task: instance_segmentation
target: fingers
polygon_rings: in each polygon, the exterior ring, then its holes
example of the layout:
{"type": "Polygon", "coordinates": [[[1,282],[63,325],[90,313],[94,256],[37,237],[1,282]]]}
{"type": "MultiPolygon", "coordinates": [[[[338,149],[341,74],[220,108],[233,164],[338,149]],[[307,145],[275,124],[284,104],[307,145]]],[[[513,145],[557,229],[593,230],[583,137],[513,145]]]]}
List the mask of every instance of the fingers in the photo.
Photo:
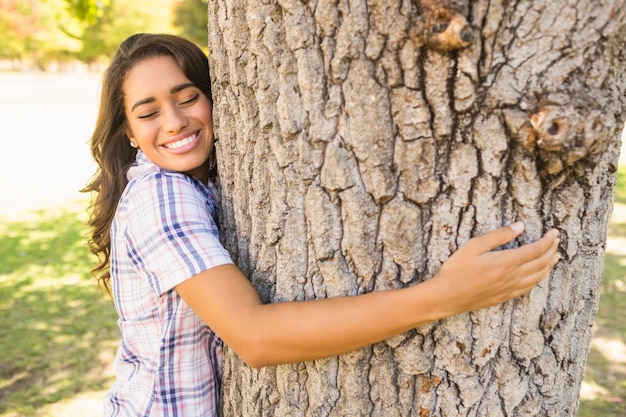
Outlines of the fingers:
{"type": "MultiPolygon", "coordinates": [[[[508,277],[509,283],[517,287],[523,294],[546,277],[560,258],[558,251],[559,242],[557,229],[551,229],[540,239],[534,242],[517,248],[500,251],[492,251],[486,254],[491,260],[493,270],[499,270],[503,277],[508,277]]],[[[503,227],[493,232],[501,231],[500,238],[506,240],[506,236],[516,233],[515,229],[511,231],[504,230],[508,227],[503,227]]],[[[492,240],[483,240],[481,244],[494,243],[501,242],[497,236],[491,236],[492,240]]]]}
{"type": "Polygon", "coordinates": [[[449,291],[463,296],[453,295],[452,299],[458,304],[458,311],[468,311],[503,302],[526,293],[547,276],[559,259],[558,249],[559,243],[557,230],[548,230],[540,240],[516,248],[497,251],[493,250],[520,235],[523,231],[523,224],[516,223],[499,228],[485,235],[471,240],[444,263],[438,275],[449,291]]]}
{"type": "Polygon", "coordinates": [[[520,296],[529,292],[540,282],[547,277],[560,258],[558,251],[559,242],[558,238],[550,239],[552,234],[547,237],[544,236],[542,244],[547,240],[551,244],[542,252],[535,252],[539,254],[526,262],[521,263],[519,255],[523,247],[500,252],[493,252],[488,255],[493,256],[498,256],[497,262],[502,266],[508,265],[509,270],[500,277],[504,279],[499,280],[500,288],[501,292],[493,299],[499,302],[503,302],[520,296]]]}
{"type": "Polygon", "coordinates": [[[527,244],[517,248],[506,250],[517,257],[518,261],[522,264],[537,260],[543,259],[543,261],[549,261],[557,251],[559,242],[558,235],[558,231],[555,229],[551,229],[546,232],[542,238],[532,243],[527,244]]]}
{"type": "Polygon", "coordinates": [[[528,281],[529,285],[533,285],[537,283],[547,276],[553,267],[557,264],[560,259],[560,255],[558,251],[559,239],[555,238],[551,243],[547,250],[541,254],[541,256],[535,258],[522,265],[520,268],[520,272],[526,276],[525,281],[528,281]]]}
{"type": "Polygon", "coordinates": [[[521,234],[524,230],[524,224],[521,222],[516,222],[507,226],[503,226],[484,235],[472,239],[472,242],[478,253],[488,252],[511,241],[521,234]]]}
{"type": "MultiPolygon", "coordinates": [[[[560,258],[558,251],[559,241],[558,237],[551,240],[552,233],[546,236],[540,241],[534,243],[537,255],[528,261],[519,264],[507,281],[513,285],[511,295],[511,299],[528,292],[540,282],[547,277],[560,258]],[[537,252],[536,248],[542,246],[537,243],[544,244],[547,240],[550,244],[545,250],[537,252]]],[[[500,261],[506,261],[502,258],[507,258],[512,257],[508,261],[520,262],[519,254],[524,251],[520,250],[526,247],[519,248],[506,251],[506,256],[502,253],[500,261]]]]}

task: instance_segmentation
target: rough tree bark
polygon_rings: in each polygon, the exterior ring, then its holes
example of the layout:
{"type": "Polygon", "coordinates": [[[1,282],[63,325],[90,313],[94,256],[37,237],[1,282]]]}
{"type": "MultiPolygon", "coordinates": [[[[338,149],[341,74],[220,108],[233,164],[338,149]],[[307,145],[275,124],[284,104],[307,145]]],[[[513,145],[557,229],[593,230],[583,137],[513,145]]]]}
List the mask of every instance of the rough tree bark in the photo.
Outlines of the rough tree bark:
{"type": "Polygon", "coordinates": [[[414,285],[433,276],[444,261],[469,238],[515,220],[524,220],[528,230],[517,244],[535,240],[550,226],[560,229],[562,260],[550,277],[527,296],[499,306],[437,322],[341,357],[252,371],[231,351],[224,359],[223,410],[225,416],[574,416],[596,310],[613,192],[626,93],[626,2],[622,0],[593,1],[559,0],[449,0],[218,0],[209,2],[209,43],[214,92],[214,117],[222,185],[223,239],[266,302],[350,295],[414,285]]]}

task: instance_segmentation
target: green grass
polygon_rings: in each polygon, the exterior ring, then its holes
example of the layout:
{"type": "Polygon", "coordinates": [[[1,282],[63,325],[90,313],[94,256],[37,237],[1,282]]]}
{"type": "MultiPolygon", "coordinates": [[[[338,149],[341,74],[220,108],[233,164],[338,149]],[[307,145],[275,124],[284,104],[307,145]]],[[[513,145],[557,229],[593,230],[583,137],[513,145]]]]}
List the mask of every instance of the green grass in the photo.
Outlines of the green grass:
{"type": "MultiPolygon", "coordinates": [[[[35,417],[70,416],[83,417],[100,415],[102,396],[112,383],[111,364],[118,338],[115,312],[111,301],[97,289],[89,272],[95,259],[89,254],[85,244],[85,201],[54,211],[39,211],[22,220],[0,221],[0,357],[0,417],[35,417]]],[[[608,251],[604,277],[601,289],[601,301],[584,383],[586,394],[582,396],[578,417],[626,417],[626,254],[608,251]]],[[[615,199],[616,205],[626,210],[626,166],[621,165],[615,199]]],[[[609,231],[609,239],[626,239],[626,219],[614,216],[609,231]]]]}
{"type": "Polygon", "coordinates": [[[40,211],[22,220],[0,222],[0,231],[0,347],[0,416],[30,416],[69,415],[63,412],[50,414],[50,406],[74,396],[106,389],[111,383],[110,359],[118,337],[115,312],[111,301],[99,292],[89,272],[95,259],[89,254],[85,244],[84,203],[59,211],[40,211]]]}

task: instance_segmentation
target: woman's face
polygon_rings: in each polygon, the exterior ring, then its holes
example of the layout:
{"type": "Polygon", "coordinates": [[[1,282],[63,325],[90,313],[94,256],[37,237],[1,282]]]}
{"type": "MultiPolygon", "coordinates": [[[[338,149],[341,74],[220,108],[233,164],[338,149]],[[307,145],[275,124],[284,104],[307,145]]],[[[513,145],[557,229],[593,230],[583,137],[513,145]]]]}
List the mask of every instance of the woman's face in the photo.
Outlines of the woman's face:
{"type": "Polygon", "coordinates": [[[213,150],[213,133],[211,104],[209,100],[184,74],[174,59],[168,56],[158,56],[138,62],[127,74],[123,86],[125,112],[128,123],[127,135],[146,155],[150,160],[165,169],[186,173],[206,182],[208,178],[208,167],[206,162],[213,150]]]}

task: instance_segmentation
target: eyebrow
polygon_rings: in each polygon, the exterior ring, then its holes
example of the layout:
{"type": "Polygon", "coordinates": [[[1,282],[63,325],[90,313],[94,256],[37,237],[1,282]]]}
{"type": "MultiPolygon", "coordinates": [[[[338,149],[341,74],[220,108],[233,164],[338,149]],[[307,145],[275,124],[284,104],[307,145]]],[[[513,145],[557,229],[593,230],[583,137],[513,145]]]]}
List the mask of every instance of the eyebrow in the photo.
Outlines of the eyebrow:
{"type": "MultiPolygon", "coordinates": [[[[185,83],[173,87],[170,91],[170,94],[175,94],[187,88],[196,86],[192,83],[185,83]]],[[[131,113],[137,107],[141,105],[150,103],[155,101],[157,100],[153,97],[150,97],[140,100],[133,104],[131,108],[131,113]]]]}

